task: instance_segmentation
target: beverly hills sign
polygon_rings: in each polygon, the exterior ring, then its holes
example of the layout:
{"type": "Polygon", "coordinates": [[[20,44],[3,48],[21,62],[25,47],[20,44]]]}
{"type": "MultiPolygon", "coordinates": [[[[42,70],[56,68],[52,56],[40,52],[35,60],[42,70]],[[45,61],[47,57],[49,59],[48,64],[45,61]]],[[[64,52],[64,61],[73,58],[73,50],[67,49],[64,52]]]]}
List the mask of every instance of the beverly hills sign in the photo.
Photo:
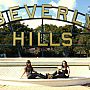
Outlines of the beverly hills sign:
{"type": "MultiPolygon", "coordinates": [[[[30,6],[24,5],[24,7],[14,6],[15,7],[10,7],[9,10],[8,10],[1,12],[0,13],[0,26],[1,26],[8,23],[18,21],[24,20],[26,19],[21,18],[23,17],[19,15],[18,17],[18,11],[16,10],[24,9],[26,12],[28,16],[28,18],[26,20],[35,19],[35,15],[37,12],[37,8],[41,8],[41,16],[38,17],[42,19],[42,18],[45,19],[53,20],[53,18],[52,19],[53,13],[51,16],[50,13],[50,9],[54,9],[57,10],[56,15],[57,15],[54,19],[54,20],[62,21],[70,23],[83,27],[85,26],[82,26],[82,22],[81,22],[77,20],[79,14],[80,15],[81,15],[85,17],[86,22],[84,22],[88,25],[86,26],[90,25],[90,18],[88,14],[84,14],[77,11],[79,10],[71,10],[66,7],[61,6],[55,7],[51,6],[53,5],[48,4],[44,4],[41,6],[37,6],[35,3],[34,6],[30,6]],[[69,11],[72,12],[73,12],[73,14],[72,21],[68,21],[68,17],[67,16],[69,11]],[[6,23],[5,17],[3,15],[4,12],[8,12],[9,14],[7,18],[8,18],[8,22],[6,23]],[[63,16],[63,19],[61,20],[61,16],[63,16]],[[31,8],[32,10],[29,9],[31,8]]],[[[72,35],[72,33],[71,33],[66,32],[62,34],[62,40],[66,41],[70,41],[69,42],[68,44],[64,42],[62,42],[62,45],[65,46],[71,46],[72,44],[72,38],[65,38],[67,37],[65,36],[69,36],[71,37],[72,35]]],[[[21,37],[17,37],[16,32],[13,32],[13,46],[17,45],[16,44],[16,41],[19,40],[21,41],[21,46],[24,46],[24,32],[21,32],[21,37]]],[[[53,39],[53,34],[54,33],[50,32],[50,46],[60,46],[60,43],[55,44],[54,42],[54,45],[52,41],[53,39]]],[[[40,43],[40,32],[38,32],[38,46],[48,46],[48,43],[40,43]]],[[[33,40],[32,36],[32,32],[30,32],[30,36],[29,40],[30,38],[29,46],[32,46],[32,40],[33,40]]]]}

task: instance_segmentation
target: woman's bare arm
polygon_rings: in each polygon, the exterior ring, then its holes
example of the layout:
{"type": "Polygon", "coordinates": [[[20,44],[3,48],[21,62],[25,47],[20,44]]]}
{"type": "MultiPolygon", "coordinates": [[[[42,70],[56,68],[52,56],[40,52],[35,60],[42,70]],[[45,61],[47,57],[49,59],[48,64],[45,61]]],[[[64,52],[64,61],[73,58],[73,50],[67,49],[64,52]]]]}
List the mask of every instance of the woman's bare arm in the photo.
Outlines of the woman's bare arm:
{"type": "Polygon", "coordinates": [[[33,72],[37,73],[38,72],[33,69],[33,72]]]}
{"type": "Polygon", "coordinates": [[[25,69],[21,77],[21,79],[26,72],[25,69]]]}
{"type": "Polygon", "coordinates": [[[68,65],[68,70],[69,70],[68,74],[70,75],[70,67],[68,65]]]}

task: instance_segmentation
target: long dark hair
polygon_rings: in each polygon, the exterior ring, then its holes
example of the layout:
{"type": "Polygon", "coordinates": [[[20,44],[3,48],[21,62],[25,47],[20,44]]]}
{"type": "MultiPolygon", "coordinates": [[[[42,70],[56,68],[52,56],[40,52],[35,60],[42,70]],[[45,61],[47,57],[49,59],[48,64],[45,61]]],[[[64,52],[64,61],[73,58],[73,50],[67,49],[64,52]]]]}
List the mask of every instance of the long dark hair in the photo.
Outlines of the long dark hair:
{"type": "Polygon", "coordinates": [[[68,66],[66,61],[64,61],[66,60],[62,61],[62,68],[65,68],[63,67],[67,68],[68,66]],[[65,66],[64,67],[63,62],[65,62],[65,66]]]}
{"type": "Polygon", "coordinates": [[[28,66],[29,63],[31,68],[32,66],[30,60],[27,60],[26,65],[27,68],[28,66]]]}

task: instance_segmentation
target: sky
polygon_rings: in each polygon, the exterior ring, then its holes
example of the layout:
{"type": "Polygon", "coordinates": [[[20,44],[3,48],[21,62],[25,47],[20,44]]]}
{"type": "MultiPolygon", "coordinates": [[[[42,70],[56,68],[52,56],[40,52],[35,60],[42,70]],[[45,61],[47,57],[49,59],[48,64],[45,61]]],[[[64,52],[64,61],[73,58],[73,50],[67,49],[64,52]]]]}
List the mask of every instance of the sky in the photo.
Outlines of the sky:
{"type": "MultiPolygon", "coordinates": [[[[90,6],[90,0],[0,0],[0,11],[3,11],[9,9],[9,7],[11,7],[19,5],[20,7],[23,6],[25,5],[23,4],[27,4],[28,6],[36,4],[38,5],[47,4],[52,4],[54,6],[63,6],[68,7],[68,9],[76,10],[74,9],[76,9],[80,12],[85,13],[83,14],[88,13],[88,6],[90,6]]],[[[30,20],[26,21],[22,21],[21,23],[23,23],[24,22],[26,26],[28,24],[30,28],[35,28],[41,24],[41,20],[30,20]]],[[[61,22],[48,20],[44,20],[44,24],[55,24],[55,25],[59,26],[62,25],[60,26],[67,24],[63,22],[61,22]]],[[[25,17],[27,17],[26,13],[24,11],[20,11],[19,14],[19,16],[22,15],[25,17]]],[[[84,24],[85,18],[80,16],[79,16],[78,20],[82,21],[84,24]]],[[[54,18],[56,14],[56,10],[52,10],[54,9],[50,10],[50,11],[53,15],[54,18]]],[[[39,10],[36,11],[38,12],[35,17],[39,17],[40,15],[40,14],[39,10]]],[[[70,13],[69,13],[68,18],[69,20],[71,16],[72,18],[72,15],[74,14],[70,13]]]]}

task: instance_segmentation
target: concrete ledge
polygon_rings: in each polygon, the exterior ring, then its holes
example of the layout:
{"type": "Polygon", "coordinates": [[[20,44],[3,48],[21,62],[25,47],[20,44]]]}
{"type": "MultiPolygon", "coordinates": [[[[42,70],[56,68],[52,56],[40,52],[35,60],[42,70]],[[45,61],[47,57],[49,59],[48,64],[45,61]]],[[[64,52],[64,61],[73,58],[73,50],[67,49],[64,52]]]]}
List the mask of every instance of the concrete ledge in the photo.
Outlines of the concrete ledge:
{"type": "Polygon", "coordinates": [[[66,60],[70,66],[89,66],[90,64],[90,58],[0,58],[0,66],[25,66],[27,60],[30,60],[33,66],[41,66],[39,67],[44,66],[50,66],[53,67],[51,66],[57,67],[55,66],[60,66],[63,60],[66,60]]]}
{"type": "Polygon", "coordinates": [[[23,84],[21,85],[27,84],[28,85],[33,84],[40,85],[49,86],[56,87],[65,86],[78,85],[82,85],[88,83],[90,83],[90,78],[80,77],[71,77],[66,79],[64,78],[65,79],[60,78],[62,79],[16,79],[18,80],[11,79],[13,80],[3,79],[5,80],[0,79],[1,82],[2,80],[2,82],[1,84],[0,82],[1,86],[3,82],[5,84],[8,85],[13,84],[14,82],[14,84],[17,83],[18,83],[18,86],[21,82],[23,84]]]}

